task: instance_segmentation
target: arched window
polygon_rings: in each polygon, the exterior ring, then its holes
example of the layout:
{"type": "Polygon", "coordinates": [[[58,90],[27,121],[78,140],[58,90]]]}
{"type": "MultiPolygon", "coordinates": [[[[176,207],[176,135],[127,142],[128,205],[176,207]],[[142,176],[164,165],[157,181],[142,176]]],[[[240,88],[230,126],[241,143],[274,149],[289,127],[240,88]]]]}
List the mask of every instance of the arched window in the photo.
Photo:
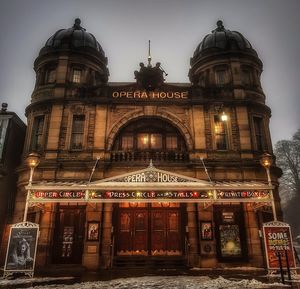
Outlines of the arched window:
{"type": "Polygon", "coordinates": [[[186,147],[185,142],[179,131],[174,127],[168,123],[157,119],[150,119],[150,118],[133,122],[129,124],[120,132],[115,141],[113,147],[114,150],[131,151],[186,151],[186,147]]]}

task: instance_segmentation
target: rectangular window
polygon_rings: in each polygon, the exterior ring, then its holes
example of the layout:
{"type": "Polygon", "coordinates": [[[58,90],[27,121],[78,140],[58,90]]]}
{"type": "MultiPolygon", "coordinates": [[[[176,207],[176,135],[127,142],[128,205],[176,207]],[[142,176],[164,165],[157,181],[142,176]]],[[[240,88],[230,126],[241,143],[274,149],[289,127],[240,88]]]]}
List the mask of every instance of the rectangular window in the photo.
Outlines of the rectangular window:
{"type": "Polygon", "coordinates": [[[46,82],[49,83],[53,83],[55,82],[56,74],[56,70],[54,69],[50,69],[52,70],[48,70],[47,74],[47,78],[46,82]]]}
{"type": "Polygon", "coordinates": [[[151,149],[161,149],[162,147],[162,135],[160,134],[151,134],[150,137],[150,143],[151,149]]]}
{"type": "Polygon", "coordinates": [[[73,116],[72,131],[71,140],[71,144],[70,148],[73,150],[79,150],[83,149],[83,145],[84,129],[85,116],[83,115],[75,115],[73,116]]]}
{"type": "Polygon", "coordinates": [[[265,147],[264,140],[264,134],[263,123],[263,119],[259,117],[255,117],[253,118],[254,124],[255,135],[256,145],[256,149],[259,151],[264,151],[265,147]]]}
{"type": "Polygon", "coordinates": [[[74,69],[73,71],[72,82],[75,83],[80,83],[81,81],[81,75],[82,71],[78,69],[74,69]]]}
{"type": "Polygon", "coordinates": [[[121,146],[122,150],[132,150],[133,148],[133,135],[123,135],[122,138],[122,142],[121,146]]]}
{"type": "Polygon", "coordinates": [[[241,77],[242,75],[241,79],[242,77],[242,83],[245,85],[250,85],[251,83],[251,75],[249,70],[242,70],[241,77]]]}
{"type": "Polygon", "coordinates": [[[226,71],[224,70],[217,70],[216,73],[216,84],[219,85],[224,85],[226,82],[226,71]]]}
{"type": "Polygon", "coordinates": [[[151,133],[142,133],[137,135],[138,138],[137,143],[138,149],[142,150],[149,149],[161,149],[162,147],[162,136],[161,134],[151,133]]]}
{"type": "Polygon", "coordinates": [[[166,148],[169,150],[177,150],[178,146],[178,140],[176,135],[167,135],[166,138],[166,148]]]}
{"type": "Polygon", "coordinates": [[[227,138],[226,129],[226,121],[222,121],[220,116],[219,115],[215,115],[214,118],[214,127],[215,139],[216,149],[219,150],[227,150],[228,148],[227,138]]]}
{"type": "Polygon", "coordinates": [[[137,137],[137,145],[138,149],[142,150],[144,149],[148,149],[149,147],[149,135],[146,133],[141,133],[143,134],[138,134],[137,137]]]}
{"type": "Polygon", "coordinates": [[[3,151],[5,142],[6,134],[7,129],[9,120],[7,119],[0,119],[0,160],[2,159],[3,151]]]}
{"type": "Polygon", "coordinates": [[[31,150],[36,151],[41,150],[42,148],[43,135],[44,121],[44,116],[37,116],[39,117],[35,117],[32,130],[31,146],[31,150]]]}

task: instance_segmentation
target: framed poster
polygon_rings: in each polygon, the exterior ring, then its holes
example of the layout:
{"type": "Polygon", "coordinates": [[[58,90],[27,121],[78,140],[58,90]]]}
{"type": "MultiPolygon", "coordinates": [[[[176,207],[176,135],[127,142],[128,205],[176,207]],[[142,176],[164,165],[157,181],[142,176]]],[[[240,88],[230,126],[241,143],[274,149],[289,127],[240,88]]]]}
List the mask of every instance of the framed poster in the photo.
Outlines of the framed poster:
{"type": "Polygon", "coordinates": [[[4,271],[4,277],[11,275],[14,273],[23,273],[32,277],[34,272],[35,261],[37,245],[39,229],[39,225],[29,222],[23,222],[16,224],[12,225],[10,232],[9,239],[6,256],[4,271]]]}
{"type": "Polygon", "coordinates": [[[99,229],[100,223],[97,221],[89,221],[87,227],[87,241],[99,241],[99,229]]]}
{"type": "Polygon", "coordinates": [[[263,224],[263,230],[265,249],[268,269],[279,269],[279,259],[277,254],[281,254],[282,260],[282,264],[284,268],[287,267],[287,262],[285,254],[287,254],[289,266],[291,268],[296,268],[296,265],[290,228],[289,224],[282,222],[276,221],[271,222],[263,224]]]}
{"type": "Polygon", "coordinates": [[[212,222],[210,221],[201,221],[200,224],[201,240],[211,240],[213,239],[212,222]]]}
{"type": "Polygon", "coordinates": [[[222,257],[241,257],[242,255],[242,247],[240,237],[239,227],[236,223],[231,225],[221,225],[219,226],[221,254],[222,257]]]}

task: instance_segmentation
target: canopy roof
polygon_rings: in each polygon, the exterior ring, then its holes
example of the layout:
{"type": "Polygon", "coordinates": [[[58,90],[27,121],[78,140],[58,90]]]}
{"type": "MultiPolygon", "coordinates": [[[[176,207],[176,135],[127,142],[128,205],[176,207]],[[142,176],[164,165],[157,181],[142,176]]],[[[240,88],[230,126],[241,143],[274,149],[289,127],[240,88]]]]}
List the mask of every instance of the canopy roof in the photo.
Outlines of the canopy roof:
{"type": "Polygon", "coordinates": [[[151,162],[147,168],[140,170],[92,182],[44,182],[36,183],[26,187],[30,192],[30,202],[78,202],[82,201],[87,202],[122,202],[126,201],[137,202],[169,201],[176,202],[209,202],[213,201],[226,202],[244,202],[248,201],[257,202],[270,202],[271,198],[270,191],[273,187],[261,182],[220,181],[216,182],[211,182],[194,178],[155,168],[151,162]]]}

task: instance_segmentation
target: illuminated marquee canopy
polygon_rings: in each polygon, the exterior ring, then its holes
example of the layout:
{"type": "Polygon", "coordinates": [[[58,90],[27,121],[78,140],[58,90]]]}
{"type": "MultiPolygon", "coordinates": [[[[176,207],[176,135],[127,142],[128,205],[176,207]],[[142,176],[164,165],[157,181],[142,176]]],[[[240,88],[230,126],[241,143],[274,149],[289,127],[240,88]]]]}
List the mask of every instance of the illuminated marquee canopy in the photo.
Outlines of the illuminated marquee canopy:
{"type": "Polygon", "coordinates": [[[35,184],[27,187],[30,192],[29,202],[34,203],[57,202],[125,202],[151,202],[155,201],[164,202],[222,202],[258,202],[267,203],[271,202],[271,196],[270,191],[272,187],[263,183],[253,182],[219,182],[215,183],[197,179],[158,169],[151,164],[145,169],[113,177],[90,183],[81,183],[51,182],[35,184]]]}

